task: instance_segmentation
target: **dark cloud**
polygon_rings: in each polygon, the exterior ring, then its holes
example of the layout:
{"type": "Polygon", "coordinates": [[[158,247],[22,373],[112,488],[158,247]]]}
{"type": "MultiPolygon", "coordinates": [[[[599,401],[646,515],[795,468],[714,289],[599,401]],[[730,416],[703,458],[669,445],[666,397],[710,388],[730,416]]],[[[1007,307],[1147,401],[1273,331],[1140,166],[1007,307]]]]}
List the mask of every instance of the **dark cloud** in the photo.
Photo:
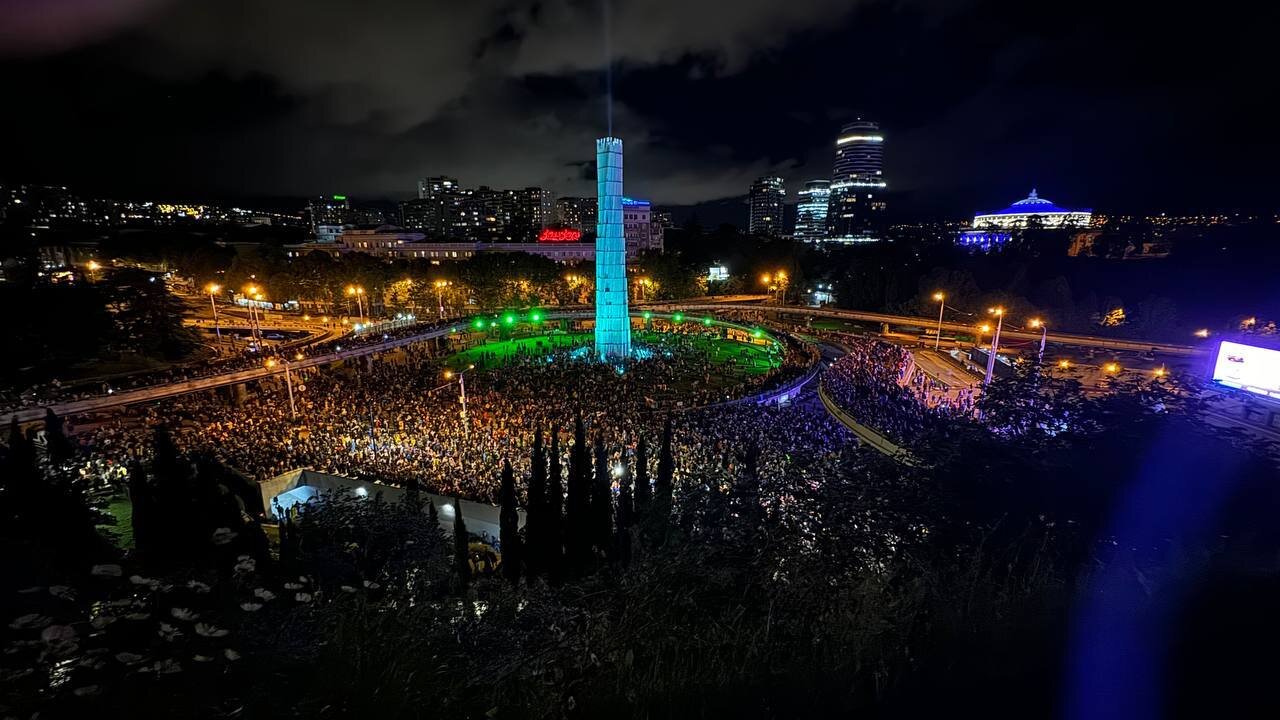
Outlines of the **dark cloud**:
{"type": "MultiPolygon", "coordinates": [[[[1005,0],[971,0],[939,4],[909,0],[613,0],[609,22],[614,74],[614,127],[627,143],[627,191],[662,203],[691,204],[742,194],[757,174],[779,173],[795,188],[805,180],[830,174],[833,135],[841,122],[858,114],[881,120],[888,140],[886,158],[890,186],[907,194],[909,206],[962,210],[1004,201],[1031,183],[1075,203],[1227,202],[1263,185],[1257,166],[1276,155],[1273,135],[1259,119],[1277,91],[1265,79],[1266,22],[1245,12],[1192,12],[1170,7],[1155,17],[1124,4],[1087,0],[1069,8],[1005,0]],[[1175,176],[1214,178],[1212,183],[1177,185],[1175,176]]],[[[452,174],[471,185],[545,185],[561,193],[589,193],[593,139],[605,132],[605,21],[602,3],[594,0],[365,0],[45,0],[0,0],[10,13],[0,31],[0,92],[23,110],[1,115],[6,176],[174,192],[293,194],[340,191],[357,196],[405,196],[422,174],[452,174]]]]}

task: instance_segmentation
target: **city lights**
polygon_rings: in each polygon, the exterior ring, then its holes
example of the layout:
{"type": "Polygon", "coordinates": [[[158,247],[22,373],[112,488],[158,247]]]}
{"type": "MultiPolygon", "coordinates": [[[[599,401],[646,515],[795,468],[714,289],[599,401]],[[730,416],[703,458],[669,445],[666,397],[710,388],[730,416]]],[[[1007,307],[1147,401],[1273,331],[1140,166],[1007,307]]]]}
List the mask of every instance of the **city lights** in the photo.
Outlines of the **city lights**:
{"type": "Polygon", "coordinates": [[[1194,335],[1199,338],[1208,338],[1211,332],[1206,328],[1202,328],[1195,331],[1194,335]]]}
{"type": "Polygon", "coordinates": [[[672,315],[672,319],[674,323],[682,323],[684,319],[684,314],[680,312],[677,312],[672,315]]]}

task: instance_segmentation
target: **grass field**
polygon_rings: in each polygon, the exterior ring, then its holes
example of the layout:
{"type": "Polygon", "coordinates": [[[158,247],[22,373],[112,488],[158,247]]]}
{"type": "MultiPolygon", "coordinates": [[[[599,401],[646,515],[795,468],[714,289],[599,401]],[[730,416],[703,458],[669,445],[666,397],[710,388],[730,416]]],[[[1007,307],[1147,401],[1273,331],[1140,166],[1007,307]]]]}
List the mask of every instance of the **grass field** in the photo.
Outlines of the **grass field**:
{"type": "MultiPolygon", "coordinates": [[[[728,340],[695,335],[687,336],[668,336],[662,333],[636,332],[632,339],[636,345],[652,347],[657,350],[664,346],[666,340],[671,338],[690,343],[692,351],[708,358],[713,365],[725,365],[736,360],[736,369],[746,374],[764,374],[777,367],[778,361],[766,346],[740,343],[728,340]]],[[[591,333],[555,334],[488,342],[458,353],[445,362],[448,367],[456,370],[474,364],[478,368],[500,366],[519,354],[538,354],[592,343],[591,333]]]]}

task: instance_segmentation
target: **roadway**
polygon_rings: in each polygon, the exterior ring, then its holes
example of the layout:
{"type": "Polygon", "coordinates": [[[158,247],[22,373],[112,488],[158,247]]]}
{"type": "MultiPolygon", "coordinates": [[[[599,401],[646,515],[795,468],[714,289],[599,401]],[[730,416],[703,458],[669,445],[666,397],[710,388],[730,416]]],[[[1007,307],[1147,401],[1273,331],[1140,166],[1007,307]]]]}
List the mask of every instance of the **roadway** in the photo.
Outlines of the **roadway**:
{"type": "MultiPolygon", "coordinates": [[[[815,318],[825,318],[861,322],[886,323],[892,326],[909,326],[932,330],[938,327],[937,318],[889,314],[854,310],[738,303],[657,303],[652,306],[686,311],[709,310],[734,310],[777,313],[815,318]]],[[[1144,352],[1153,351],[1182,356],[1193,356],[1207,353],[1209,349],[1187,345],[1138,340],[1129,340],[1070,333],[1048,332],[1047,342],[1062,345],[1144,352]]],[[[1001,332],[1001,339],[1041,340],[1041,332],[1024,332],[1005,326],[1001,332]]],[[[974,324],[943,321],[942,328],[944,332],[975,334],[974,324]]]]}

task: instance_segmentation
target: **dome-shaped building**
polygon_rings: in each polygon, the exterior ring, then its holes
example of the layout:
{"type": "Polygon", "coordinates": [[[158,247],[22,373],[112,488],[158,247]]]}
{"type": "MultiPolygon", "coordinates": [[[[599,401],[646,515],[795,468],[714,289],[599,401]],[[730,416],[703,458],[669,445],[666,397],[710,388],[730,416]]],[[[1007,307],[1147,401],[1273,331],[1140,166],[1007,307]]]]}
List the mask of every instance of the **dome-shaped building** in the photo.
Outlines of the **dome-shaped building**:
{"type": "Polygon", "coordinates": [[[1066,227],[1088,227],[1093,216],[1090,210],[1073,210],[1060,207],[1048,200],[1038,196],[1034,188],[1027,198],[1020,200],[1005,208],[995,212],[978,214],[974,216],[972,228],[977,229],[989,228],[1012,229],[1022,229],[1030,227],[1057,228],[1066,227]]]}

